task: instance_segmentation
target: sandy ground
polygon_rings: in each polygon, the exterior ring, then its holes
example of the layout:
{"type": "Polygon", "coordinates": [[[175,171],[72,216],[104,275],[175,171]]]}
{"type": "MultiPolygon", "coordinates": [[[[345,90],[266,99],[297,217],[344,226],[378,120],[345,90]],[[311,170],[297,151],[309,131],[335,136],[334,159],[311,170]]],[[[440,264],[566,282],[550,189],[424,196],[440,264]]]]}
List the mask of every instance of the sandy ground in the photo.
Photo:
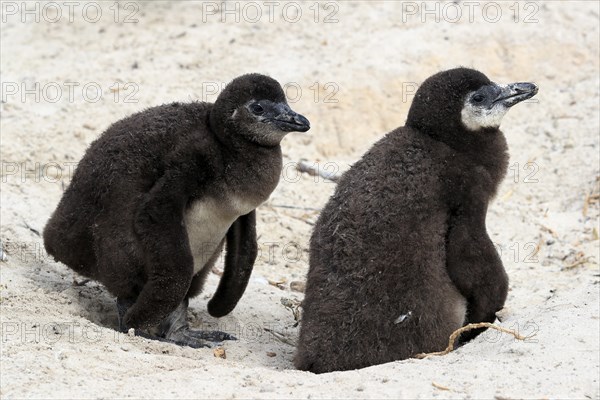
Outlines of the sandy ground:
{"type": "Polygon", "coordinates": [[[226,14],[217,2],[137,3],[26,3],[31,13],[23,14],[22,2],[3,2],[1,31],[1,239],[7,260],[0,263],[1,359],[1,398],[277,398],[600,398],[598,193],[599,189],[599,2],[406,3],[324,2],[237,3],[229,0],[226,14]],[[488,229],[502,257],[512,284],[500,325],[531,337],[524,341],[492,331],[447,356],[389,363],[356,371],[315,375],[293,370],[292,360],[298,331],[292,311],[282,305],[282,299],[302,301],[302,294],[289,289],[289,282],[303,280],[307,270],[307,241],[318,212],[334,188],[333,183],[295,172],[294,163],[304,158],[329,171],[344,170],[386,132],[403,124],[416,85],[436,71],[460,65],[476,67],[498,82],[535,81],[541,88],[536,100],[521,104],[507,114],[502,127],[511,148],[511,168],[488,215],[488,229]],[[258,208],[261,252],[249,286],[239,306],[228,316],[217,321],[206,314],[206,305],[220,278],[213,273],[203,294],[191,302],[190,322],[194,327],[219,328],[235,333],[241,340],[225,343],[226,360],[215,358],[211,349],[196,350],[117,334],[114,300],[99,283],[85,281],[45,255],[39,235],[85,149],[109,124],[137,110],[170,101],[215,100],[217,89],[234,77],[250,71],[268,73],[286,86],[292,107],[312,120],[311,132],[290,135],[283,142],[285,168],[280,185],[267,203],[258,208]]]}

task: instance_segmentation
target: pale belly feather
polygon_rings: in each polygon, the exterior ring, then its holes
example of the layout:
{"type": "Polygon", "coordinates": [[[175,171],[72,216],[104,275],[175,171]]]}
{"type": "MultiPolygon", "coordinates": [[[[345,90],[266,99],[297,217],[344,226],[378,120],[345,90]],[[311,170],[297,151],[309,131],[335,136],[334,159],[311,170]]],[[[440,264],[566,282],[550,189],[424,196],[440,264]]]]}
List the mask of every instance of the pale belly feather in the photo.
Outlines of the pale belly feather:
{"type": "Polygon", "coordinates": [[[228,202],[219,201],[211,198],[204,199],[194,202],[184,215],[184,221],[186,228],[190,247],[194,262],[194,275],[204,268],[204,267],[214,254],[233,223],[239,216],[247,214],[256,208],[260,203],[249,202],[233,196],[228,202]]]}

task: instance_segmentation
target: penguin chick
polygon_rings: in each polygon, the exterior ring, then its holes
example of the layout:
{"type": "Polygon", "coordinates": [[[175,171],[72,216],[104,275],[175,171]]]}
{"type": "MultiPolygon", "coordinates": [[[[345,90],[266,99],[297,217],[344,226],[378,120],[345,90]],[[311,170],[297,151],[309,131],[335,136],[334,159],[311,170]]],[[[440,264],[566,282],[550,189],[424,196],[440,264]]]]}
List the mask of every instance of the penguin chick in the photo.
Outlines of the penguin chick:
{"type": "Polygon", "coordinates": [[[493,83],[483,74],[472,69],[458,68],[436,74],[425,81],[415,95],[405,126],[391,132],[373,146],[340,180],[334,194],[322,211],[316,224],[310,242],[310,262],[295,367],[316,373],[354,369],[411,357],[418,353],[444,350],[451,333],[468,322],[494,322],[496,312],[502,308],[507,294],[508,280],[500,259],[486,231],[485,220],[487,207],[506,171],[508,159],[506,141],[499,127],[501,118],[511,106],[531,97],[538,91],[532,83],[516,83],[504,86],[493,83]]]}
{"type": "Polygon", "coordinates": [[[47,252],[80,274],[100,281],[117,299],[120,330],[134,328],[141,335],[195,347],[211,346],[211,342],[234,338],[226,333],[189,330],[186,320],[188,300],[200,292],[207,275],[226,243],[224,274],[207,309],[212,316],[221,317],[232,311],[246,288],[257,253],[255,221],[255,208],[267,199],[278,183],[282,166],[281,141],[288,132],[309,130],[309,121],[289,108],[279,82],[263,75],[249,74],[234,79],[218,97],[215,103],[174,103],[151,108],[121,120],[111,126],[90,146],[76,169],[72,181],[44,230],[44,242],[47,252]]]}

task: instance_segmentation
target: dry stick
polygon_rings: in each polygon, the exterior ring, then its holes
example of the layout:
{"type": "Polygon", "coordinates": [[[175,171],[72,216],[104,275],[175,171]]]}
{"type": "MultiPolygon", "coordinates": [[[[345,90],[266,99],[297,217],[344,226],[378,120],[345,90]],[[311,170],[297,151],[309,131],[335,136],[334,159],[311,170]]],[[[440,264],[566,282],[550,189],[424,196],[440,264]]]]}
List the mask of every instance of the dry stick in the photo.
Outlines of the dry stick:
{"type": "Polygon", "coordinates": [[[565,269],[569,269],[579,265],[584,264],[590,261],[593,257],[591,256],[586,256],[588,257],[584,257],[577,261],[564,267],[565,269]]]}
{"type": "Polygon", "coordinates": [[[268,328],[263,327],[264,331],[271,333],[276,340],[278,340],[283,343],[292,346],[297,346],[297,343],[291,339],[290,339],[286,337],[281,333],[275,331],[268,328]]]}
{"type": "Polygon", "coordinates": [[[303,173],[307,173],[313,176],[319,176],[323,178],[331,181],[336,182],[340,179],[340,175],[334,172],[325,171],[311,164],[304,160],[300,160],[296,165],[297,170],[303,173]]]}
{"type": "Polygon", "coordinates": [[[271,207],[279,208],[294,209],[306,211],[321,211],[321,209],[320,208],[308,207],[302,207],[298,206],[286,205],[270,204],[271,207]]]}
{"type": "Polygon", "coordinates": [[[285,213],[283,214],[289,217],[303,222],[311,226],[314,226],[315,224],[315,223],[304,219],[300,217],[298,217],[285,213]]]}
{"type": "MultiPolygon", "coordinates": [[[[318,212],[322,210],[318,208],[307,207],[303,207],[287,205],[275,205],[271,204],[270,207],[276,208],[280,208],[293,209],[305,211],[314,211],[318,212]]],[[[305,223],[311,226],[314,226],[315,224],[314,222],[308,221],[302,218],[291,215],[286,213],[285,215],[288,217],[296,219],[305,223]]]]}
{"type": "Polygon", "coordinates": [[[555,231],[548,227],[542,224],[540,224],[540,226],[542,229],[542,230],[546,231],[551,234],[554,238],[558,238],[558,234],[555,231]]]}
{"type": "Polygon", "coordinates": [[[451,352],[454,348],[455,342],[461,333],[475,329],[482,328],[491,328],[505,333],[512,334],[516,339],[520,340],[524,340],[534,335],[527,336],[523,336],[512,330],[500,327],[491,323],[485,322],[479,323],[472,323],[464,326],[458,329],[451,334],[449,338],[449,342],[448,347],[444,350],[439,352],[425,353],[419,353],[414,357],[420,359],[430,356],[440,356],[445,355],[451,352]]]}
{"type": "Polygon", "coordinates": [[[285,290],[287,288],[283,285],[287,282],[285,279],[277,281],[271,280],[272,279],[267,279],[268,284],[272,286],[276,287],[281,290],[285,290]]]}
{"type": "Polygon", "coordinates": [[[586,195],[586,198],[585,198],[582,212],[584,217],[586,217],[588,212],[589,207],[591,203],[595,203],[600,197],[600,194],[594,193],[593,194],[593,190],[591,193],[586,195]]]}
{"type": "Polygon", "coordinates": [[[301,307],[301,302],[297,300],[293,299],[283,298],[283,296],[280,300],[281,304],[287,309],[288,309],[292,312],[295,322],[294,327],[295,327],[299,324],[300,320],[300,312],[299,308],[301,307]]]}
{"type": "Polygon", "coordinates": [[[543,242],[544,242],[542,237],[541,236],[534,250],[534,253],[527,257],[531,257],[530,259],[534,257],[538,254],[541,249],[542,244],[543,246],[543,242]]]}
{"type": "Polygon", "coordinates": [[[505,195],[501,197],[501,201],[505,201],[509,199],[514,193],[514,190],[512,189],[510,189],[505,195]]]}
{"type": "Polygon", "coordinates": [[[432,382],[432,386],[438,389],[446,391],[450,391],[450,388],[447,387],[436,383],[434,382],[432,382]]]}
{"type": "Polygon", "coordinates": [[[28,229],[36,235],[39,236],[41,236],[39,231],[31,226],[24,220],[23,221],[24,227],[28,229]]]}

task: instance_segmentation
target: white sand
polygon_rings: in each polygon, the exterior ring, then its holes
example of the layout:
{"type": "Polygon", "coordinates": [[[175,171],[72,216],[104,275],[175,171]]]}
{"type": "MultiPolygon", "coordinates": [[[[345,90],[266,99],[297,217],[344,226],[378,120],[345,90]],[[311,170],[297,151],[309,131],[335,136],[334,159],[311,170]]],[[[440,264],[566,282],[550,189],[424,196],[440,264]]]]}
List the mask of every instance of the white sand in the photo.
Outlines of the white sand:
{"type": "MultiPolygon", "coordinates": [[[[0,264],[1,358],[1,398],[382,398],[600,398],[598,200],[584,205],[587,194],[599,192],[599,2],[514,2],[438,5],[440,14],[411,14],[423,4],[390,2],[375,5],[364,2],[338,2],[320,10],[318,24],[311,3],[280,3],[271,23],[267,5],[257,2],[263,12],[257,23],[243,22],[257,14],[240,2],[240,23],[234,21],[235,15],[203,14],[202,3],[130,3],[129,10],[120,9],[119,22],[138,7],[137,23],[115,23],[113,2],[91,3],[82,17],[84,2],[75,7],[71,23],[64,3],[53,9],[40,4],[40,23],[12,12],[21,2],[2,2],[1,71],[3,100],[1,107],[2,206],[0,236],[9,260],[0,264]],[[215,99],[214,88],[240,74],[253,71],[268,73],[283,83],[302,88],[301,100],[290,104],[313,122],[309,134],[291,134],[283,143],[285,164],[307,159],[344,170],[386,132],[403,124],[416,85],[434,72],[460,65],[476,67],[498,82],[535,80],[541,88],[535,102],[522,103],[508,113],[502,126],[510,146],[512,167],[489,211],[488,230],[500,251],[511,282],[502,325],[535,336],[523,343],[506,334],[489,333],[445,357],[389,363],[357,371],[316,375],[293,370],[293,348],[262,329],[271,328],[293,341],[298,336],[292,313],[281,304],[281,298],[301,300],[303,295],[269,285],[266,280],[302,281],[307,270],[307,243],[317,212],[276,206],[319,208],[325,203],[335,185],[307,175],[297,176],[291,164],[271,200],[258,209],[261,250],[250,285],[239,306],[228,316],[218,321],[208,316],[205,305],[218,284],[218,275],[210,276],[204,293],[191,302],[190,322],[194,327],[221,328],[237,334],[241,340],[226,343],[227,360],[216,359],[210,349],[197,350],[115,334],[116,312],[113,298],[95,281],[76,287],[72,271],[44,256],[41,240],[31,229],[41,231],[69,181],[68,168],[80,159],[87,146],[111,123],[139,109],[176,100],[215,99]],[[280,16],[285,5],[290,20],[297,4],[303,12],[298,23],[290,23],[280,16]],[[41,92],[39,102],[21,89],[32,89],[37,81],[41,92]],[[92,24],[95,4],[102,8],[101,20],[92,24]],[[338,23],[323,23],[336,6],[338,23]],[[454,19],[457,7],[464,15],[456,22],[443,22],[443,17],[454,19]],[[94,87],[101,87],[102,99],[93,103],[94,87]],[[323,102],[337,87],[336,103],[323,102]],[[43,174],[40,180],[32,173],[37,162],[43,174]],[[492,24],[498,3],[503,14],[492,24]],[[532,13],[537,22],[525,23],[522,19],[532,13]],[[64,91],[54,102],[56,84],[64,91]],[[124,102],[127,95],[138,102],[124,102]],[[92,89],[84,96],[82,86],[92,89]]],[[[207,12],[216,3],[203,3],[207,12]]]]}

